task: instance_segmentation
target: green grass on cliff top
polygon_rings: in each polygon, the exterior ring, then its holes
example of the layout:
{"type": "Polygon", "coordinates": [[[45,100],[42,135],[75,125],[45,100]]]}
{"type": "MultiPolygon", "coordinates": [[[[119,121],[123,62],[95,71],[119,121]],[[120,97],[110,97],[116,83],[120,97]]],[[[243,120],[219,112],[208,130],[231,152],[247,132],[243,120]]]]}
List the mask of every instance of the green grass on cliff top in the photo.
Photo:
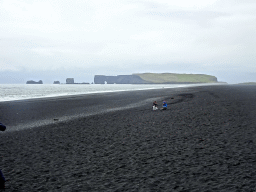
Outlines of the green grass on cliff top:
{"type": "Polygon", "coordinates": [[[211,83],[215,83],[217,82],[212,79],[216,78],[213,76],[201,74],[184,74],[166,73],[143,73],[141,74],[133,74],[139,76],[144,80],[154,83],[160,83],[179,82],[192,82],[211,83]]]}

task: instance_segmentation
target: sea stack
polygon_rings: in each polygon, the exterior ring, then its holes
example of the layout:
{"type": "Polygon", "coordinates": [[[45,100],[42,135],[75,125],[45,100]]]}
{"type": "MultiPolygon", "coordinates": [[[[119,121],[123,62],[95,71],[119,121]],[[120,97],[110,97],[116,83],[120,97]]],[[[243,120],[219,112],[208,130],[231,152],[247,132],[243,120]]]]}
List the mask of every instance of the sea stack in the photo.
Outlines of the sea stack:
{"type": "Polygon", "coordinates": [[[66,84],[74,84],[74,78],[67,78],[66,80],[66,84]]]}
{"type": "Polygon", "coordinates": [[[27,84],[43,84],[43,82],[44,81],[40,80],[38,82],[31,80],[30,80],[25,83],[27,84]]]}

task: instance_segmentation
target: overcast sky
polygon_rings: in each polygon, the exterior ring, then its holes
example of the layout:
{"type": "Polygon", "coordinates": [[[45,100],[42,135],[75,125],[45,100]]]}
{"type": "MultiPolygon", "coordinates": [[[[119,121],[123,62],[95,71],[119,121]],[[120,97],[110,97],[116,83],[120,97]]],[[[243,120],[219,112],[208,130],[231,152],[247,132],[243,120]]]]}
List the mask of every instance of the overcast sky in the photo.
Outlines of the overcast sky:
{"type": "Polygon", "coordinates": [[[54,79],[64,83],[66,78],[71,77],[75,78],[75,82],[92,82],[94,75],[115,75],[150,72],[161,73],[165,72],[176,73],[184,73],[207,74],[216,76],[219,81],[225,81],[229,83],[256,81],[256,0],[250,0],[110,0],[0,0],[0,83],[24,83],[28,80],[41,80],[45,83],[53,83],[54,79]]]}

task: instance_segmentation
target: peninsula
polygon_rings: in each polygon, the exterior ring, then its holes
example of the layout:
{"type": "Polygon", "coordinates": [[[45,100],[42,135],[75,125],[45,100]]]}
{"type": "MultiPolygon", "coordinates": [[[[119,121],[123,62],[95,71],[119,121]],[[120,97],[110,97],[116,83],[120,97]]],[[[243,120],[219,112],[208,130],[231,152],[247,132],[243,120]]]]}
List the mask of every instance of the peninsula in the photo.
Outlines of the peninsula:
{"type": "Polygon", "coordinates": [[[109,76],[101,75],[95,75],[94,78],[94,83],[97,84],[106,84],[104,83],[111,84],[185,84],[206,83],[216,83],[218,82],[216,77],[214,76],[202,74],[187,74],[167,73],[136,73],[138,74],[126,75],[109,76]]]}

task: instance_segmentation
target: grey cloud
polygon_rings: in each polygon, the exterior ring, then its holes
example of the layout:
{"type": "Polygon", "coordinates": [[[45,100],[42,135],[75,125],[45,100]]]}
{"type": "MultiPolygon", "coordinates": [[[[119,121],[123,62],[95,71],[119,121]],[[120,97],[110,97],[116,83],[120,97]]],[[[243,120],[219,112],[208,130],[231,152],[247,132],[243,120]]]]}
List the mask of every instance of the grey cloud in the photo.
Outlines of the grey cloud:
{"type": "MultiPolygon", "coordinates": [[[[25,20],[36,12],[28,13],[24,18],[20,14],[20,20],[15,20],[15,18],[5,12],[0,12],[0,82],[23,83],[30,78],[36,80],[42,80],[47,83],[51,83],[55,80],[65,81],[66,77],[74,77],[77,82],[92,81],[93,75],[100,74],[113,75],[146,72],[201,73],[215,75],[221,80],[231,82],[243,81],[243,76],[245,81],[256,81],[256,76],[249,72],[256,71],[255,66],[256,59],[254,55],[256,39],[254,35],[256,28],[253,24],[256,18],[255,9],[255,1],[246,0],[242,1],[235,0],[219,1],[212,5],[201,9],[185,8],[172,9],[159,1],[141,1],[135,0],[119,1],[111,4],[106,1],[84,1],[80,0],[73,3],[66,0],[45,1],[51,6],[52,15],[58,17],[51,19],[48,14],[42,23],[35,23],[33,19],[25,20]]],[[[43,10],[37,18],[43,17],[43,10]]],[[[14,7],[6,1],[10,9],[14,7]]]]}

